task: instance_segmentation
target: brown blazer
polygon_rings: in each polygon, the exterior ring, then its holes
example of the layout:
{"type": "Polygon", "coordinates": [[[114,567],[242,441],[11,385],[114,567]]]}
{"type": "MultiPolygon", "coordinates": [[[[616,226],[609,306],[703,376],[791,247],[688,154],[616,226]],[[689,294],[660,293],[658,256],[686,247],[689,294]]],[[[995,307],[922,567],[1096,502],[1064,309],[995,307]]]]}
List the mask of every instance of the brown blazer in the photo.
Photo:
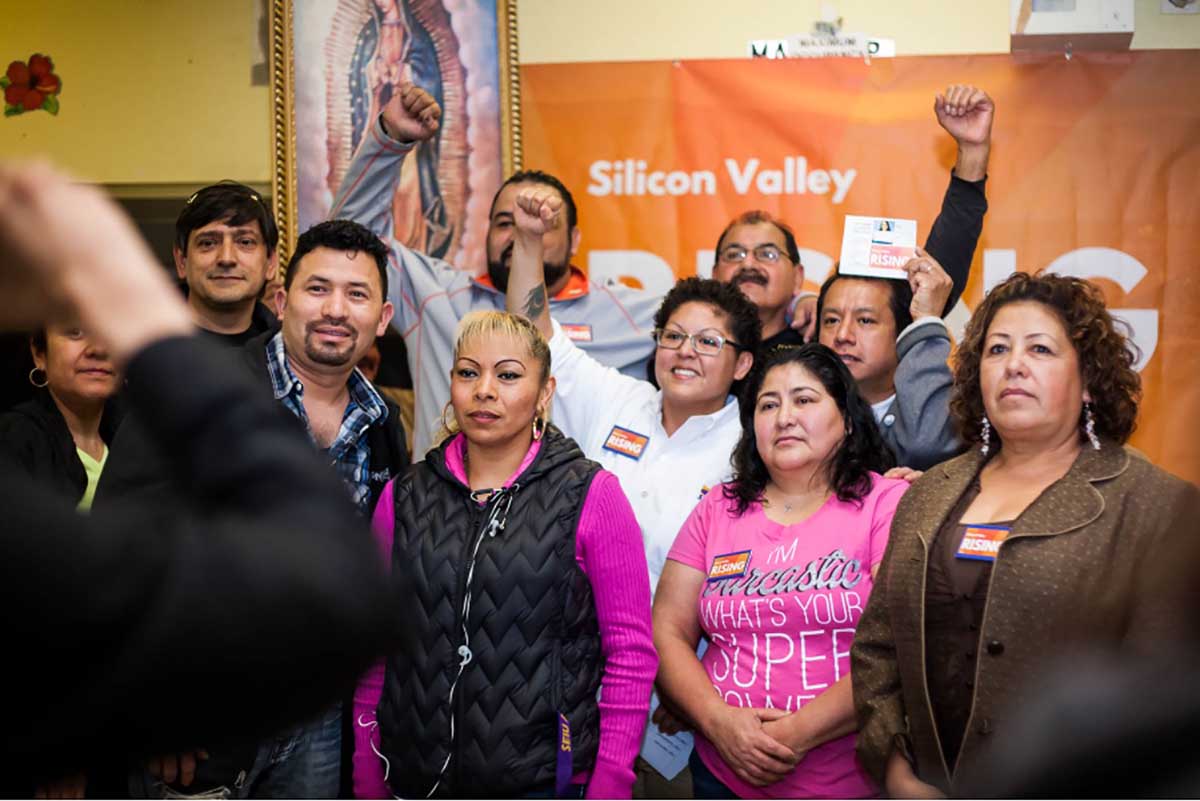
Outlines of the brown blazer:
{"type": "Polygon", "coordinates": [[[1133,642],[1150,643],[1173,627],[1168,601],[1155,588],[1159,565],[1153,557],[1195,526],[1199,495],[1196,488],[1120,446],[1106,442],[1099,451],[1086,446],[1066,475],[1048,488],[1018,517],[994,565],[981,627],[972,708],[957,766],[945,765],[926,685],[924,638],[925,578],[931,541],[986,461],[977,448],[931,469],[905,494],[894,517],[890,540],[873,593],[858,625],[851,655],[854,699],[859,723],[858,752],[865,768],[882,784],[887,760],[894,745],[910,749],[919,778],[948,792],[995,739],[1005,737],[1009,718],[1029,696],[1048,668],[1074,646],[1123,646],[1133,642]]]}

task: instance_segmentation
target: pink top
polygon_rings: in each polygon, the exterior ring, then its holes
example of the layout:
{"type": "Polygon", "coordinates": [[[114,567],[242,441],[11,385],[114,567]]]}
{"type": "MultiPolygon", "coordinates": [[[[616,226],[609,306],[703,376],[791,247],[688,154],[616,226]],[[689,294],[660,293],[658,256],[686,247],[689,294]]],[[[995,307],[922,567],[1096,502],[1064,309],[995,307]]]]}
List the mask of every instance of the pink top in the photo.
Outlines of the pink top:
{"type": "MultiPolygon", "coordinates": [[[[575,775],[575,783],[587,783],[586,798],[631,798],[634,775],[633,768],[649,709],[649,699],[657,668],[657,656],[652,642],[650,592],[647,567],[639,527],[615,475],[603,470],[596,475],[585,499],[576,535],[576,562],[591,581],[600,631],[601,645],[606,661],[601,683],[599,750],[593,770],[575,775]]],[[[361,678],[354,695],[355,747],[353,759],[353,781],[355,798],[392,798],[385,780],[383,761],[372,752],[380,746],[375,714],[381,697],[386,665],[382,659],[361,678]]],[[[385,563],[390,564],[394,527],[394,482],[389,482],[380,496],[373,518],[373,529],[385,563]]],[[[462,459],[466,441],[460,434],[445,451],[448,470],[461,482],[468,483],[462,459]]],[[[540,447],[540,441],[535,441],[517,471],[504,483],[507,487],[531,464],[540,447]]]]}
{"type": "MultiPolygon", "coordinates": [[[[871,571],[882,559],[895,509],[909,483],[872,474],[872,490],[858,504],[839,501],[835,495],[806,520],[786,527],[769,519],[758,502],[738,518],[718,485],[701,500],[681,529],[668,558],[709,575],[697,601],[700,623],[711,644],[701,660],[715,688],[729,706],[798,710],[850,671],[849,656],[855,630],[872,588],[871,571]]],[[[717,778],[742,798],[857,798],[877,795],[877,788],[856,763],[854,733],[812,749],[786,778],[768,787],[755,787],[740,780],[711,743],[697,733],[695,740],[698,755],[717,778]]]]}

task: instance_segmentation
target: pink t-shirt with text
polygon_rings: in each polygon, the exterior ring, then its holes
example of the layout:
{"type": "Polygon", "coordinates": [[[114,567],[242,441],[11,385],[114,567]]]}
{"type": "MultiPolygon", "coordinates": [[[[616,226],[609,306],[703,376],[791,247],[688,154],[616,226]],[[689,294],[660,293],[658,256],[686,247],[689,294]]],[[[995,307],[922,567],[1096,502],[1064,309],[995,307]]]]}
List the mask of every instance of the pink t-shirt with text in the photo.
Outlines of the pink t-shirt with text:
{"type": "MultiPolygon", "coordinates": [[[[833,496],[806,520],[786,527],[770,520],[757,502],[739,518],[718,485],[703,498],[683,526],[667,558],[704,572],[708,578],[697,601],[701,627],[711,644],[701,661],[718,693],[731,706],[797,710],[851,671],[849,656],[854,632],[872,588],[871,570],[882,560],[896,506],[909,484],[872,474],[872,489],[859,503],[845,503],[833,496]]],[[[715,747],[697,733],[696,750],[706,766],[738,796],[752,798],[869,797],[878,790],[855,760],[853,734],[831,741],[809,752],[788,777],[764,789],[743,783],[723,761],[715,747]]]]}

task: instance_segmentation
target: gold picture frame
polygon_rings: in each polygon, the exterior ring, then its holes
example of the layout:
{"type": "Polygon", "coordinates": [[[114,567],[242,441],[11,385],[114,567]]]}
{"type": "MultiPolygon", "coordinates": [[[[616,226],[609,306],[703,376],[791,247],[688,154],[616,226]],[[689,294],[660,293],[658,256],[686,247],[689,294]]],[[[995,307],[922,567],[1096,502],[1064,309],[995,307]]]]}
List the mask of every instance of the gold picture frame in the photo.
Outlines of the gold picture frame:
{"type": "MultiPolygon", "coordinates": [[[[357,42],[331,42],[335,37],[353,37],[356,24],[366,20],[368,27],[374,14],[378,27],[389,23],[378,21],[387,0],[270,0],[270,76],[272,107],[272,188],[273,206],[280,233],[279,254],[283,265],[293,249],[302,220],[307,225],[317,221],[319,202],[306,203],[297,196],[301,183],[313,184],[315,179],[305,171],[320,171],[321,191],[333,184],[348,158],[350,137],[343,130],[327,135],[328,150],[342,149],[325,160],[310,159],[298,165],[297,132],[297,88],[296,49],[297,15],[310,13],[328,15],[333,7],[333,19],[317,53],[336,65],[324,67],[327,73],[337,66],[346,67],[346,59],[337,54],[363,49],[363,34],[359,33],[357,42]]],[[[457,153],[458,173],[465,176],[466,187],[451,188],[448,194],[459,199],[461,208],[466,209],[466,196],[474,191],[489,200],[503,178],[522,166],[517,12],[517,0],[478,0],[478,21],[482,31],[490,24],[490,12],[494,5],[495,37],[475,35],[462,40],[463,21],[458,19],[452,31],[445,23],[449,18],[439,0],[389,0],[414,25],[429,22],[421,16],[442,18],[445,37],[424,33],[423,42],[451,41],[435,59],[445,62],[461,59],[466,52],[485,50],[485,43],[494,46],[495,84],[490,87],[498,99],[498,122],[487,129],[498,139],[499,172],[488,171],[487,185],[469,183],[466,158],[478,145],[478,140],[457,142],[441,150],[457,153]]],[[[444,250],[436,254],[465,268],[479,254],[458,252],[459,238],[442,233],[444,250]]],[[[482,221],[464,218],[451,224],[450,229],[460,231],[482,221]]],[[[333,113],[350,109],[349,103],[327,99],[333,113]]],[[[464,83],[447,91],[448,100],[468,91],[464,83]]],[[[489,53],[474,52],[475,61],[490,66],[489,53]]],[[[469,72],[460,62],[457,72],[451,63],[449,71],[457,75],[469,72]]],[[[324,118],[328,127],[338,126],[332,115],[324,118]]],[[[362,70],[361,52],[354,53],[361,58],[352,64],[362,70]]],[[[492,150],[492,138],[486,138],[482,145],[492,150]]],[[[463,120],[471,120],[464,106],[463,120]]],[[[443,130],[453,125],[449,117],[443,130]]],[[[444,203],[439,196],[439,206],[454,205],[444,203]]]]}

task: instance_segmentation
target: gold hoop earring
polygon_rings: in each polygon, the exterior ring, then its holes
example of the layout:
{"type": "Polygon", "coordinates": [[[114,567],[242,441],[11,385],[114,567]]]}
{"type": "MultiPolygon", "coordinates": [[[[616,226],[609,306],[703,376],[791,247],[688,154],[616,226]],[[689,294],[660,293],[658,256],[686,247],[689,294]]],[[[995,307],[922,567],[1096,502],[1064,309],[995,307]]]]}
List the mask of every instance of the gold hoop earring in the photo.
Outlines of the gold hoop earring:
{"type": "Polygon", "coordinates": [[[48,375],[44,369],[36,366],[30,370],[28,376],[29,381],[34,387],[41,388],[45,388],[48,384],[48,375]],[[42,375],[42,379],[40,383],[35,379],[35,374],[40,372],[42,375]]]}
{"type": "Polygon", "coordinates": [[[458,433],[457,426],[457,422],[452,412],[452,402],[448,401],[443,408],[440,418],[441,426],[444,431],[452,435],[458,433]]]}
{"type": "Polygon", "coordinates": [[[532,426],[532,432],[533,440],[536,441],[540,440],[544,434],[546,426],[546,420],[540,416],[534,419],[532,426]]]}

